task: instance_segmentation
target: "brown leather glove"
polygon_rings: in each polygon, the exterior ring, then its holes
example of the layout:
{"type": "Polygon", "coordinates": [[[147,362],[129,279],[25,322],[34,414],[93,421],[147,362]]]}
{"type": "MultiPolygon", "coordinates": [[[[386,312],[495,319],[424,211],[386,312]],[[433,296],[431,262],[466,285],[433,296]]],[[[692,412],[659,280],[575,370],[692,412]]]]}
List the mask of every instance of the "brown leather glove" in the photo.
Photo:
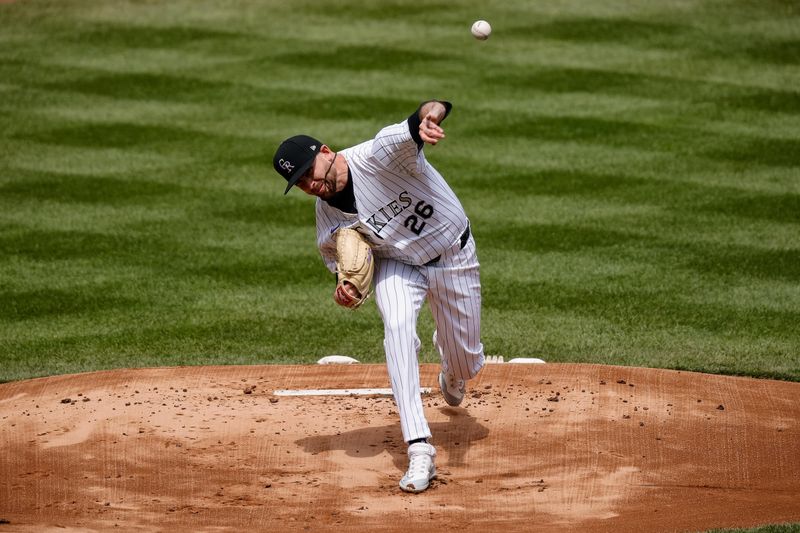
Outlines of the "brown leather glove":
{"type": "Polygon", "coordinates": [[[340,229],[335,234],[337,254],[336,264],[338,280],[334,295],[334,299],[337,304],[352,309],[359,307],[370,296],[372,289],[371,285],[374,271],[373,253],[369,244],[360,233],[352,229],[340,229]]]}

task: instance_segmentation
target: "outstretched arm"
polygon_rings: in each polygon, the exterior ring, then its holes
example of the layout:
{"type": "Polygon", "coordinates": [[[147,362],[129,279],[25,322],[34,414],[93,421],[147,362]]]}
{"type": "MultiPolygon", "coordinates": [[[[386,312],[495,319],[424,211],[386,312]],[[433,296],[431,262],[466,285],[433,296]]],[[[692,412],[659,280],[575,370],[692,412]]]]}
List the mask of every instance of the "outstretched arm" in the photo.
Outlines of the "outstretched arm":
{"type": "Polygon", "coordinates": [[[430,100],[422,103],[405,121],[385,127],[376,135],[372,147],[373,154],[383,165],[397,167],[413,174],[419,171],[419,166],[424,159],[422,152],[423,146],[427,143],[435,145],[445,136],[441,124],[451,111],[452,105],[447,101],[430,100]]]}

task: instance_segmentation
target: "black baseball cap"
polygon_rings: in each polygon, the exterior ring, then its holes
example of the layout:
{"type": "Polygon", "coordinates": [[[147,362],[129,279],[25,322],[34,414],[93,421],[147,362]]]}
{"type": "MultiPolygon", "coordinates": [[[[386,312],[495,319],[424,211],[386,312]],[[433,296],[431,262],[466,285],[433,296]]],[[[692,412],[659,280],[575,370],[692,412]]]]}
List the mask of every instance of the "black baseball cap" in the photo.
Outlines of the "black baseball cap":
{"type": "Polygon", "coordinates": [[[312,165],[316,156],[320,151],[322,143],[318,140],[306,135],[298,135],[289,138],[282,142],[275,154],[273,160],[274,169],[285,178],[288,182],[284,195],[289,191],[312,165]]]}

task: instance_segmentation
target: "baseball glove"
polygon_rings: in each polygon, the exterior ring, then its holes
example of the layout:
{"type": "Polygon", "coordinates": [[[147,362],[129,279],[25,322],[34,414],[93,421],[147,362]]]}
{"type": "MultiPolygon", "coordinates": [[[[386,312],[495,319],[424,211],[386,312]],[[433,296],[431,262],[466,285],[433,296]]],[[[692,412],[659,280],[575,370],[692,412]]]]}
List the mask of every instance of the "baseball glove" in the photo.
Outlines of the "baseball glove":
{"type": "Polygon", "coordinates": [[[336,262],[337,270],[337,284],[334,294],[334,299],[338,304],[351,309],[356,309],[371,295],[371,286],[374,270],[373,252],[370,246],[360,233],[352,229],[340,229],[335,233],[337,256],[336,262]]]}

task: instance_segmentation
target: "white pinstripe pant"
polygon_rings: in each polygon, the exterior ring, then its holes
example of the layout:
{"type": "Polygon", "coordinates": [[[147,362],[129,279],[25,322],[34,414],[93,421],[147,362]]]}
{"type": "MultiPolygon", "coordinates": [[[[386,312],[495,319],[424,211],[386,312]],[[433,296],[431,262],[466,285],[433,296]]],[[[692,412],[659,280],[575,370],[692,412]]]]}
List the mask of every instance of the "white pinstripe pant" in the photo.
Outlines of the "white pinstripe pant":
{"type": "Polygon", "coordinates": [[[480,324],[481,302],[479,267],[474,240],[471,235],[463,250],[456,247],[442,255],[441,259],[433,266],[413,266],[391,259],[377,259],[375,277],[375,298],[384,321],[385,337],[384,342],[388,371],[405,441],[431,437],[431,432],[424,414],[420,391],[419,365],[418,356],[420,342],[416,330],[418,314],[427,296],[429,301],[436,328],[433,339],[440,353],[443,369],[462,379],[469,379],[477,375],[484,363],[483,345],[480,340],[480,324]]]}

